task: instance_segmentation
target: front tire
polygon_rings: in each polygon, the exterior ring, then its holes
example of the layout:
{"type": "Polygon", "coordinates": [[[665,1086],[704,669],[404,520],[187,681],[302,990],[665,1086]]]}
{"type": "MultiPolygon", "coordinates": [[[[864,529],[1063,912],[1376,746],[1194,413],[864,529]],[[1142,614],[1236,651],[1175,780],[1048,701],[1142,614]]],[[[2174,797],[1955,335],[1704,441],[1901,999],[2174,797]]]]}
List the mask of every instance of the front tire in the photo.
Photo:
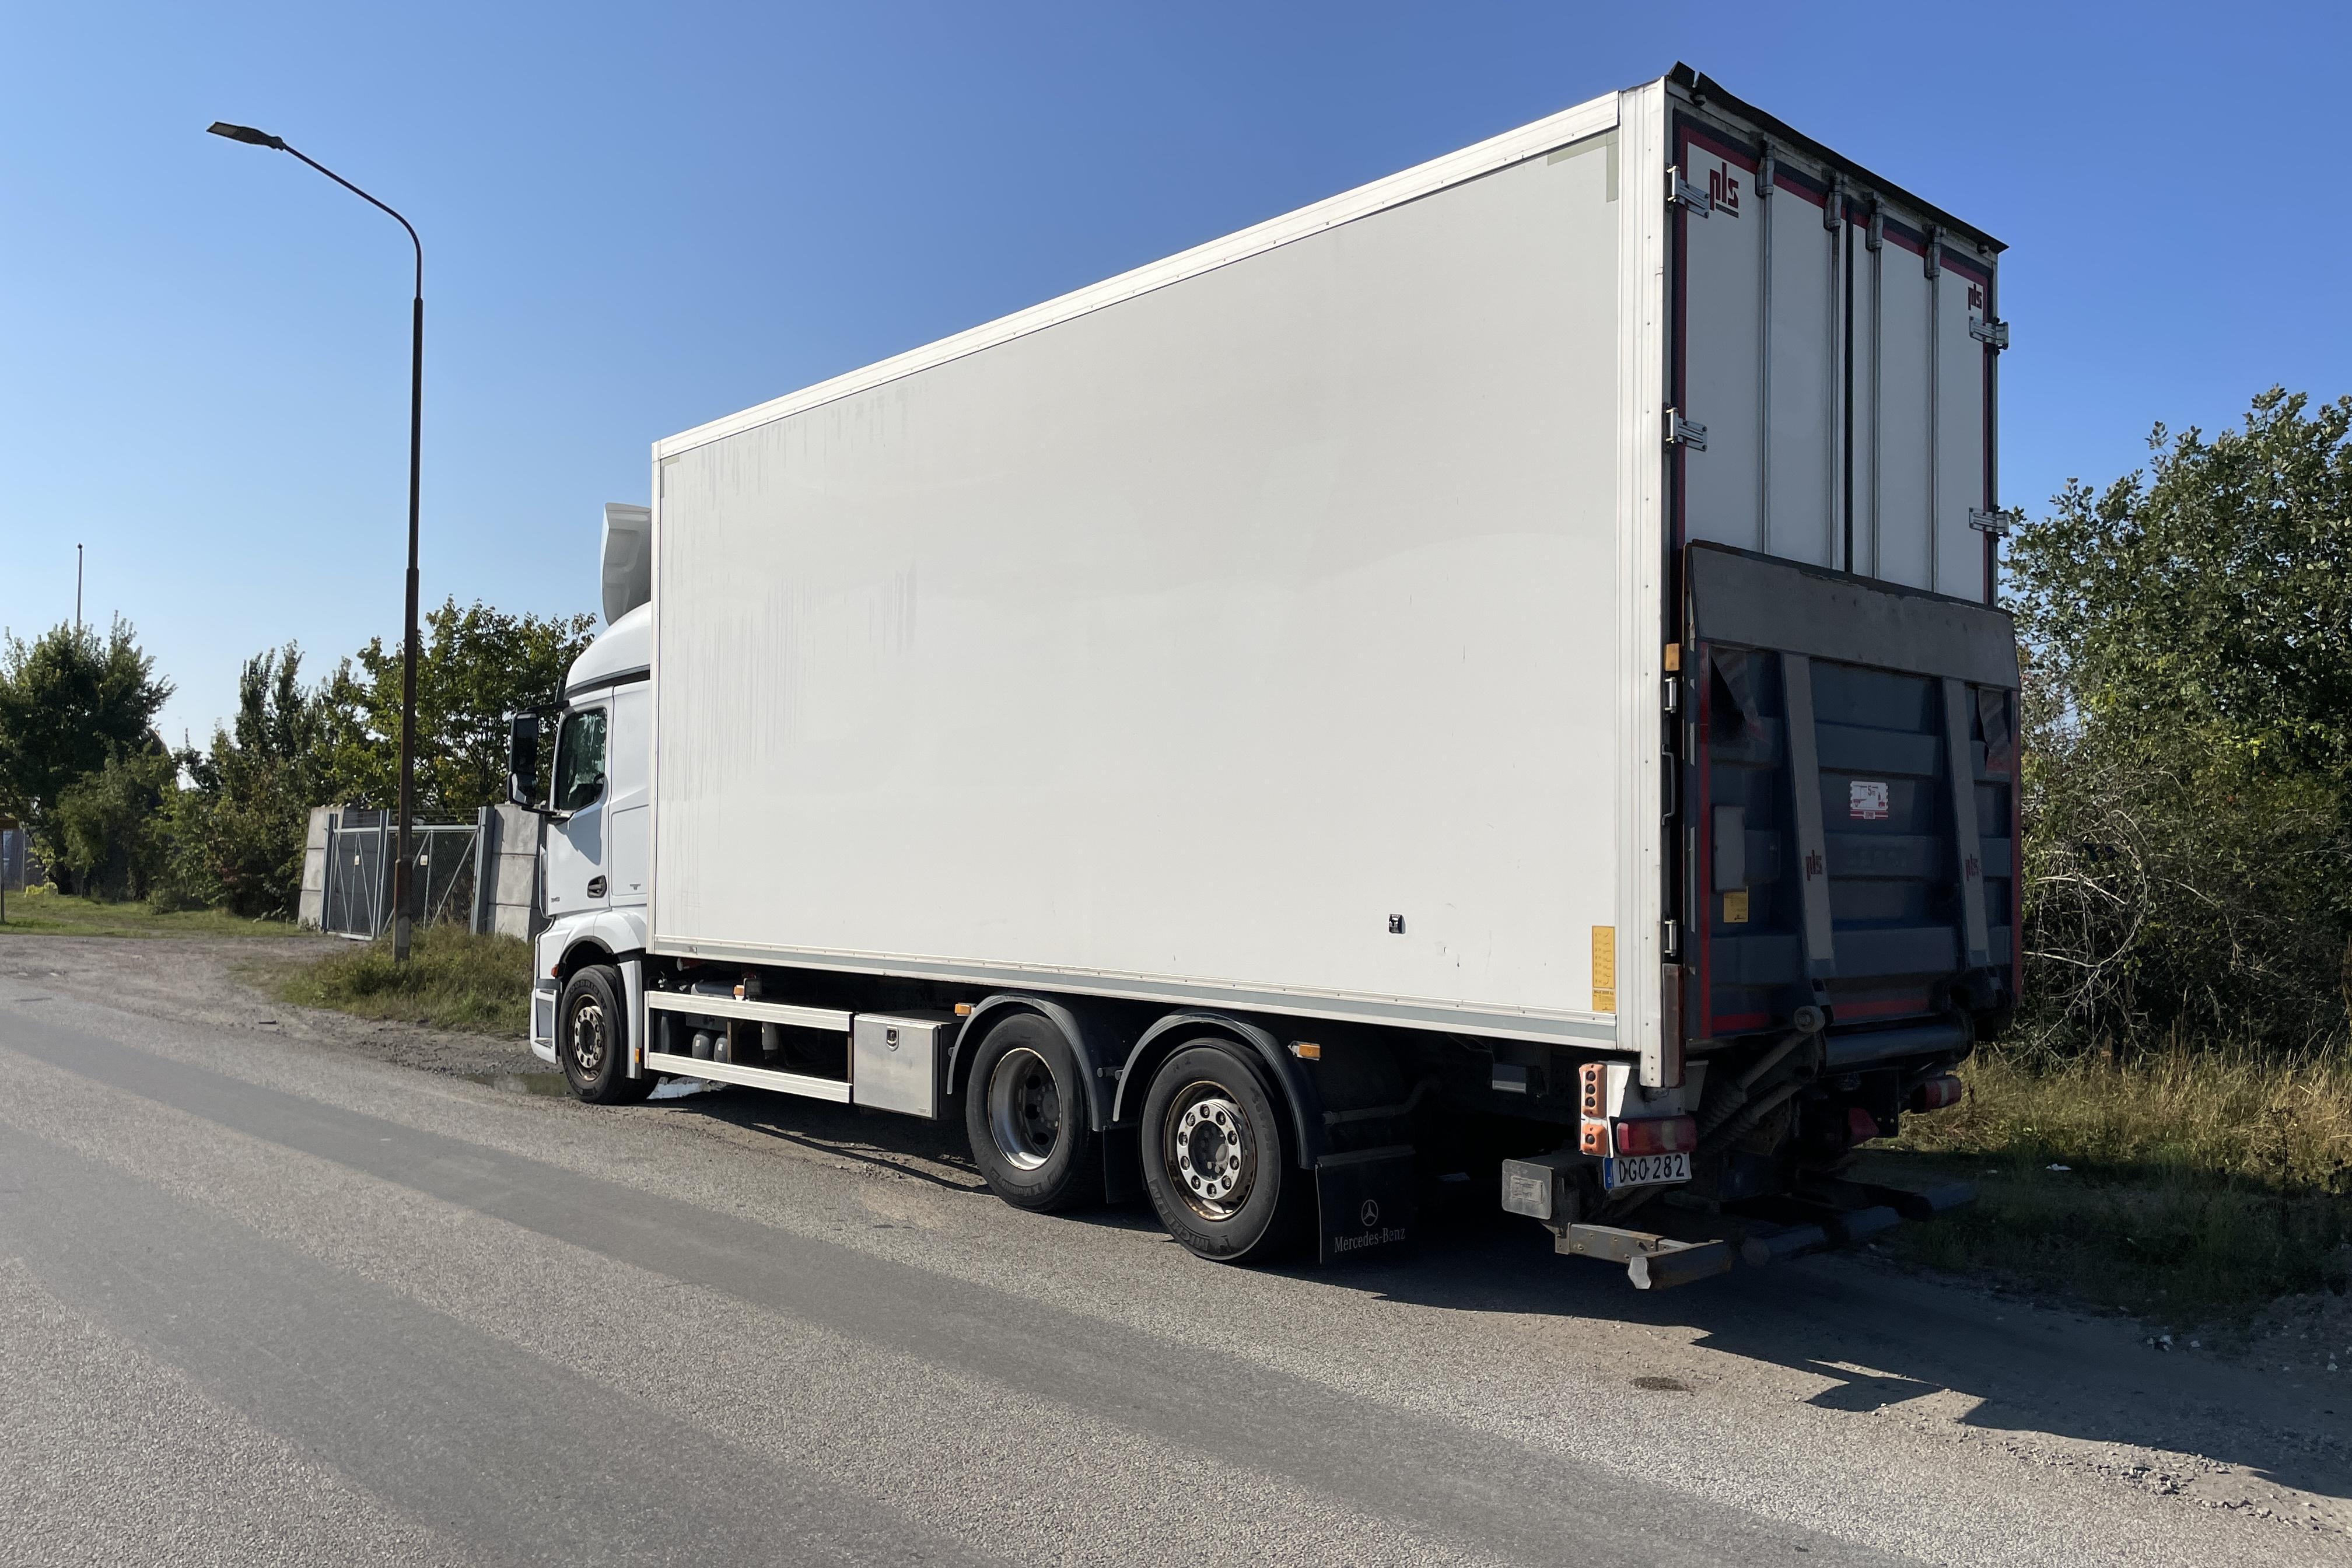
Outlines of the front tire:
{"type": "Polygon", "coordinates": [[[999,1022],[983,1038],[964,1086],[965,1121],[973,1161],[992,1191],[1013,1206],[1050,1213],[1102,1197],[1101,1141],[1089,1127],[1087,1086],[1076,1053],[1056,1026],[1040,1015],[1023,1013],[999,1022]]]}
{"type": "Polygon", "coordinates": [[[556,1026],[557,1056],[573,1095],[590,1104],[621,1104],[643,1100],[654,1086],[651,1078],[630,1079],[627,1074],[627,1049],[623,979],[617,970],[606,965],[583,966],[567,980],[559,999],[556,1026]]]}
{"type": "Polygon", "coordinates": [[[1154,1207],[1171,1235],[1197,1256],[1217,1262],[1271,1262],[1296,1246],[1302,1234],[1309,1190],[1307,1173],[1296,1168],[1284,1108],[1259,1071],[1223,1039],[1203,1038],[1181,1047],[1155,1073],[1144,1102],[1140,1125],[1144,1179],[1154,1207]]]}

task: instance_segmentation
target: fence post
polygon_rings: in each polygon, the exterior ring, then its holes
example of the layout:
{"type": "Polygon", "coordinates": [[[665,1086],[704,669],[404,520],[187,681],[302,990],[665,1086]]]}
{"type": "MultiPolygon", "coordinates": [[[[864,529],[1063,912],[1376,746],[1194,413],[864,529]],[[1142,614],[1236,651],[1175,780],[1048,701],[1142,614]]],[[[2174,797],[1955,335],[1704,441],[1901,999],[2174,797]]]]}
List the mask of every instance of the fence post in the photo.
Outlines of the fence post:
{"type": "Polygon", "coordinates": [[[474,847],[474,895],[468,930],[478,936],[488,931],[494,918],[497,866],[499,815],[493,806],[478,807],[474,847]]]}

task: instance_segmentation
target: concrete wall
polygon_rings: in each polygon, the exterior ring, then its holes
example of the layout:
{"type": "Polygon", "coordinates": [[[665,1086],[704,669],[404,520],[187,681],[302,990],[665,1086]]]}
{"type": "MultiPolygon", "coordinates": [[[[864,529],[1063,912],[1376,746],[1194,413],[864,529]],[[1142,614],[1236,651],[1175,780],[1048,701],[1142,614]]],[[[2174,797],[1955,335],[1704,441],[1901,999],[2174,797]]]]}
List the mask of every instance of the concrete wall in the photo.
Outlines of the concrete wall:
{"type": "Polygon", "coordinates": [[[545,922],[539,895],[539,817],[522,807],[509,805],[485,809],[482,814],[483,858],[478,864],[488,870],[478,878],[477,930],[486,930],[528,941],[533,939],[545,922]]]}
{"type": "Polygon", "coordinates": [[[298,926],[317,931],[322,924],[325,882],[325,868],[330,822],[334,807],[314,806],[310,812],[298,908],[298,926]]]}

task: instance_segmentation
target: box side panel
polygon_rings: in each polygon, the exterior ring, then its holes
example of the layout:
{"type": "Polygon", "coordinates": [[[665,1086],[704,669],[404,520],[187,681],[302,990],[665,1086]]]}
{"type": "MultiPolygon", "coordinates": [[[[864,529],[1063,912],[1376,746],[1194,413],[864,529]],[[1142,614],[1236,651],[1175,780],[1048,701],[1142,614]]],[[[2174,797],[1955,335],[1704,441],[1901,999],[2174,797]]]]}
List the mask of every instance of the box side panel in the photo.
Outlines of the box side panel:
{"type": "Polygon", "coordinates": [[[882,957],[906,972],[969,962],[1586,1015],[1590,927],[1611,921],[1618,873],[1617,213],[1611,155],[1567,149],[685,453],[662,463],[656,531],[656,945],[882,957]]]}

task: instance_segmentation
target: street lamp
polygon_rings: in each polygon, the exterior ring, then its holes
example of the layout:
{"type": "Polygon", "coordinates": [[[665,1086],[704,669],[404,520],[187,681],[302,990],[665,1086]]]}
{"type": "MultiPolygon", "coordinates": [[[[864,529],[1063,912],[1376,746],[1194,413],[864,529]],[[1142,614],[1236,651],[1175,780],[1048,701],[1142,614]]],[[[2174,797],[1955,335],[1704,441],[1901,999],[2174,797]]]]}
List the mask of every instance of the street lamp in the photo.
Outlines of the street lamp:
{"type": "Polygon", "coordinates": [[[421,243],[412,225],[397,211],[274,135],[248,127],[215,121],[208,132],[241,142],[287,153],[394,218],[407,233],[415,250],[415,283],[414,298],[407,552],[399,774],[394,876],[394,959],[397,963],[409,958],[412,932],[411,876],[416,668],[419,654],[418,618],[418,497],[421,437],[421,394],[424,330],[421,243]]]}

